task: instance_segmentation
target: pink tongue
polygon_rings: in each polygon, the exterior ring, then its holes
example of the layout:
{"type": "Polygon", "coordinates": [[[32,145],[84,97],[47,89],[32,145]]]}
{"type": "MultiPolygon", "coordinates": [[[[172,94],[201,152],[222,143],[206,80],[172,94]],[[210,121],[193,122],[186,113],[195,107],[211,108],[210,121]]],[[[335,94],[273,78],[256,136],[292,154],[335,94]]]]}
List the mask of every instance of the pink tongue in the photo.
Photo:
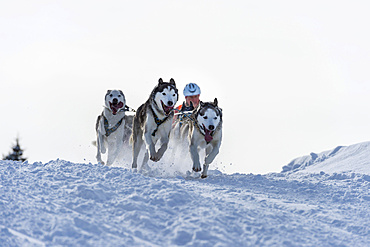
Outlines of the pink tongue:
{"type": "Polygon", "coordinates": [[[119,109],[123,107],[123,102],[120,102],[116,105],[111,104],[111,108],[113,112],[113,114],[116,114],[118,110],[119,109]]]}
{"type": "Polygon", "coordinates": [[[205,138],[206,142],[210,142],[214,139],[213,138],[211,135],[211,131],[205,128],[205,138]]]}
{"type": "Polygon", "coordinates": [[[119,102],[117,105],[117,108],[122,108],[123,106],[123,102],[119,102]]]}
{"type": "Polygon", "coordinates": [[[174,108],[172,107],[164,106],[164,109],[167,115],[168,113],[169,115],[170,111],[174,108]]]}

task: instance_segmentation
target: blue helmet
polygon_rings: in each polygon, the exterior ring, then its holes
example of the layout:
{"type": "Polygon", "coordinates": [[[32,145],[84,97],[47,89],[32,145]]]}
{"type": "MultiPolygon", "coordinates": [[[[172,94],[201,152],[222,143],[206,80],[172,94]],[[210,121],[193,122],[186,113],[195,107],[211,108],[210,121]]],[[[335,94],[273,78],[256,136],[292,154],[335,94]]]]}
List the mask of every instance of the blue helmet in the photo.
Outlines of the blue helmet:
{"type": "Polygon", "coordinates": [[[184,96],[192,96],[201,94],[201,91],[198,85],[194,83],[190,83],[186,85],[183,92],[184,96]]]}

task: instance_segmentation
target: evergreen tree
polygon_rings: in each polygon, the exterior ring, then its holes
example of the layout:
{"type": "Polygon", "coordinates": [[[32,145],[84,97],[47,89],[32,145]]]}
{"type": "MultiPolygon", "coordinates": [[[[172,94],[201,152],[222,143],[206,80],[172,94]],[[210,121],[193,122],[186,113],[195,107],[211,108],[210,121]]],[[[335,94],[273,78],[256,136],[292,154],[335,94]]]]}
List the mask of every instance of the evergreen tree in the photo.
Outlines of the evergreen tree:
{"type": "Polygon", "coordinates": [[[20,146],[19,142],[19,138],[16,138],[16,144],[12,147],[13,151],[14,152],[10,153],[5,157],[3,157],[3,160],[9,160],[18,161],[22,161],[23,163],[27,159],[22,157],[23,153],[23,149],[20,146]]]}

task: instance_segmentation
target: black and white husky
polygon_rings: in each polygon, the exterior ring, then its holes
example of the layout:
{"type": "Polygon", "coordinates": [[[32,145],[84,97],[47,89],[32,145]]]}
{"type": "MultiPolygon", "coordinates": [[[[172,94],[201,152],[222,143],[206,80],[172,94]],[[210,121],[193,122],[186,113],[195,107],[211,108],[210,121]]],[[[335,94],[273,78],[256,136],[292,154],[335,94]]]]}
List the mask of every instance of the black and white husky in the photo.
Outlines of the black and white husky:
{"type": "Polygon", "coordinates": [[[124,140],[125,131],[125,110],[127,109],[125,96],[121,90],[108,90],[105,96],[105,102],[104,109],[101,115],[98,116],[96,124],[97,142],[96,141],[97,149],[97,153],[96,157],[98,162],[105,164],[102,160],[101,155],[106,153],[106,149],[108,148],[107,165],[112,165],[122,148],[124,140]]]}
{"type": "Polygon", "coordinates": [[[189,149],[193,163],[193,170],[197,172],[201,171],[201,166],[199,158],[199,151],[204,148],[206,152],[205,160],[203,165],[203,169],[201,177],[206,179],[209,166],[213,161],[219,152],[220,147],[222,139],[222,109],[218,107],[218,101],[216,97],[213,102],[200,103],[199,107],[193,112],[187,124],[182,127],[182,134],[184,135],[188,130],[189,145],[189,149]]]}
{"type": "Polygon", "coordinates": [[[157,86],[153,90],[148,100],[138,108],[133,121],[132,134],[130,141],[133,145],[133,155],[132,168],[137,169],[137,161],[140,150],[144,143],[146,146],[146,151],[142,165],[148,164],[149,156],[152,161],[156,162],[160,160],[167,149],[174,114],[173,109],[178,99],[178,91],[174,79],[171,78],[170,82],[165,82],[160,78],[157,86]],[[160,148],[156,152],[155,146],[159,139],[161,143],[160,148]]]}

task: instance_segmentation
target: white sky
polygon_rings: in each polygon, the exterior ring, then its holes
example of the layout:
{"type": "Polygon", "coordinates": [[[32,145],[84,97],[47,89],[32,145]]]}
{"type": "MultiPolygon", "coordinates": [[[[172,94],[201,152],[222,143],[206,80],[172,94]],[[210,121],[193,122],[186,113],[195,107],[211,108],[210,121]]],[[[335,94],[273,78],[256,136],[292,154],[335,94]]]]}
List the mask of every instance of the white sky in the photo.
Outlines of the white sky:
{"type": "Polygon", "coordinates": [[[224,114],[224,138],[218,162],[225,172],[260,173],[278,171],[294,158],[314,152],[319,152],[336,147],[370,140],[370,58],[369,1],[248,1],[216,1],[73,1],[0,1],[0,109],[1,113],[0,138],[0,154],[7,155],[18,133],[30,162],[40,161],[45,162],[58,158],[75,162],[95,162],[95,147],[90,144],[95,138],[95,119],[101,113],[106,89],[122,89],[129,105],[136,108],[145,101],[161,76],[165,81],[174,78],[181,93],[186,83],[195,82],[202,88],[202,101],[210,101],[217,97],[224,114]]]}

